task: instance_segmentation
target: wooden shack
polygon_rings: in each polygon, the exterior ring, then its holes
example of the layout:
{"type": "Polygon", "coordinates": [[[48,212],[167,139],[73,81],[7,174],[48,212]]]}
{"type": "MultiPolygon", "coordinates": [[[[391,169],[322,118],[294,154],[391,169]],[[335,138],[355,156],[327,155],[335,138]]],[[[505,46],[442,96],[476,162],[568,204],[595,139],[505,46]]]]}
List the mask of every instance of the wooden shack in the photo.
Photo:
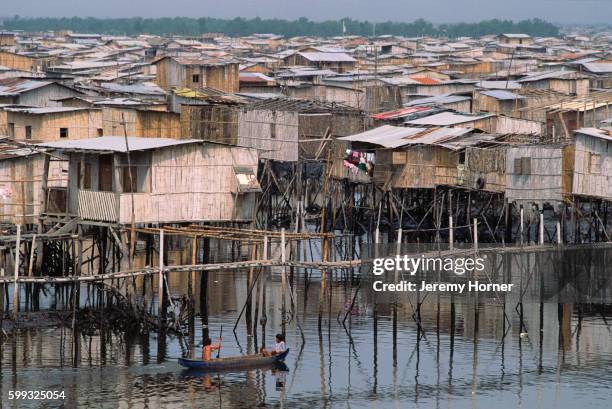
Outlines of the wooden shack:
{"type": "Polygon", "coordinates": [[[58,99],[83,96],[84,93],[75,89],[59,83],[51,81],[44,81],[16,78],[11,78],[0,80],[0,104],[18,104],[35,107],[58,107],[63,105],[58,99]]]}
{"type": "Polygon", "coordinates": [[[169,90],[173,88],[196,88],[208,87],[215,88],[227,92],[239,92],[239,62],[210,59],[192,59],[184,57],[175,57],[165,56],[153,62],[156,67],[156,83],[162,88],[169,90]]]}
{"type": "Polygon", "coordinates": [[[550,90],[573,96],[583,97],[589,94],[589,77],[580,73],[573,71],[565,71],[561,70],[551,72],[537,73],[533,75],[529,75],[519,80],[523,88],[538,89],[543,89],[550,90]]]}
{"type": "Polygon", "coordinates": [[[115,137],[106,136],[75,141],[60,141],[40,145],[67,156],[69,163],[68,211],[84,220],[114,224],[182,223],[203,222],[251,222],[254,216],[257,195],[261,189],[256,177],[258,158],[256,150],[221,145],[194,140],[175,140],[163,138],[115,137]]]}
{"type": "Polygon", "coordinates": [[[47,208],[49,213],[60,214],[66,213],[67,162],[49,158],[42,149],[32,149],[25,146],[16,146],[12,144],[4,144],[0,150],[0,224],[36,224],[43,208],[47,208]],[[48,166],[48,179],[43,183],[43,173],[48,166]]]}
{"type": "Polygon", "coordinates": [[[173,94],[172,101],[173,109],[180,113],[181,131],[183,138],[199,139],[212,142],[236,145],[238,141],[238,114],[240,107],[246,103],[246,99],[234,95],[207,89],[205,90],[176,90],[173,94]]]}
{"type": "Polygon", "coordinates": [[[465,158],[461,153],[465,147],[473,144],[469,140],[473,129],[467,128],[410,128],[385,125],[359,134],[352,135],[338,140],[351,142],[352,149],[359,150],[365,150],[375,148],[375,165],[373,173],[373,181],[385,190],[392,188],[432,189],[440,185],[458,185],[459,169],[463,164],[465,158]]]}
{"type": "Polygon", "coordinates": [[[5,107],[4,123],[0,123],[0,129],[3,133],[16,139],[46,141],[65,139],[78,139],[95,137],[103,134],[103,123],[100,109],[84,108],[54,107],[31,108],[21,107],[5,107]]]}
{"type": "Polygon", "coordinates": [[[485,114],[475,114],[446,111],[416,119],[404,121],[406,125],[420,127],[426,126],[437,127],[443,126],[450,127],[465,127],[474,128],[486,133],[497,134],[541,135],[543,126],[540,122],[523,119],[508,117],[503,115],[485,114]]]}
{"type": "Polygon", "coordinates": [[[573,180],[573,194],[582,196],[598,198],[610,201],[612,198],[612,131],[603,129],[591,128],[582,128],[575,131],[575,156],[573,180]]]}
{"type": "Polygon", "coordinates": [[[345,105],[318,101],[281,98],[273,98],[242,107],[238,115],[238,146],[252,147],[258,149],[262,158],[288,162],[296,162],[299,158],[322,159],[326,157],[332,139],[356,133],[362,131],[365,125],[365,118],[362,111],[345,105]]]}
{"type": "Polygon", "coordinates": [[[103,106],[101,108],[103,135],[126,135],[141,137],[157,138],[162,137],[166,138],[179,139],[183,136],[181,130],[180,115],[174,112],[162,111],[155,109],[148,109],[147,107],[135,108],[116,106],[103,106]]]}
{"type": "Polygon", "coordinates": [[[0,31],[0,47],[11,47],[16,45],[16,33],[8,31],[0,31]]]}
{"type": "Polygon", "coordinates": [[[527,145],[508,148],[506,152],[506,197],[509,202],[542,204],[546,203],[563,202],[566,197],[572,193],[572,186],[574,155],[574,146],[558,144],[552,145],[540,145],[527,145]]]}
{"type": "Polygon", "coordinates": [[[310,66],[322,69],[329,69],[341,73],[349,71],[355,67],[357,60],[343,52],[320,52],[314,51],[312,52],[306,51],[304,52],[300,52],[292,53],[283,58],[284,64],[287,66],[310,66]]]}
{"type": "Polygon", "coordinates": [[[586,98],[563,102],[546,107],[546,138],[553,141],[566,140],[571,140],[574,131],[582,127],[597,127],[600,122],[606,119],[610,118],[610,102],[609,98],[612,98],[612,94],[604,95],[601,100],[586,98]]]}
{"type": "Polygon", "coordinates": [[[0,50],[0,66],[5,66],[15,70],[32,72],[35,71],[42,71],[56,61],[57,57],[52,57],[41,55],[34,55],[30,54],[26,55],[12,52],[4,50],[0,50]]]}
{"type": "Polygon", "coordinates": [[[498,35],[498,39],[501,44],[515,45],[528,45],[533,43],[533,38],[527,34],[519,33],[506,33],[498,35]]]}

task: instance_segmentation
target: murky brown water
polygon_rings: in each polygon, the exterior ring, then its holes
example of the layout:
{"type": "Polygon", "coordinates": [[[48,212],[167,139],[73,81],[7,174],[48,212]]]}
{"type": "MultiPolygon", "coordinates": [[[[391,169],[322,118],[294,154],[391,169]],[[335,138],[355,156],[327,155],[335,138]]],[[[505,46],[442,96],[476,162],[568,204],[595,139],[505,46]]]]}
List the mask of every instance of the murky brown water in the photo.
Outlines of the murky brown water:
{"type": "MultiPolygon", "coordinates": [[[[397,354],[394,359],[392,310],[388,304],[378,305],[375,312],[369,293],[363,291],[356,296],[355,310],[341,323],[355,291],[339,282],[332,286],[331,312],[325,311],[320,334],[317,321],[319,283],[315,281],[306,289],[301,278],[297,289],[299,321],[304,331],[304,344],[294,319],[287,328],[287,342],[291,352],[286,363],[288,371],[257,370],[209,376],[182,370],[175,360],[184,353],[184,340],[172,336],[161,340],[154,334],[141,339],[123,339],[117,335],[79,336],[75,346],[71,330],[52,328],[20,331],[1,345],[1,394],[4,407],[203,408],[285,407],[290,408],[518,408],[607,408],[612,397],[612,380],[609,375],[612,367],[612,310],[609,305],[531,302],[524,305],[524,330],[529,336],[520,336],[518,309],[514,303],[505,306],[509,321],[504,319],[504,305],[455,304],[455,332],[451,332],[451,307],[448,302],[424,304],[421,311],[422,331],[416,326],[410,302],[401,305],[398,312],[396,348],[397,354]],[[10,390],[63,390],[66,396],[64,401],[8,401],[10,390]]],[[[246,296],[246,283],[243,273],[210,274],[211,305],[210,331],[215,336],[223,325],[223,355],[242,354],[252,348],[242,320],[234,337],[231,331],[246,296]]],[[[278,302],[268,309],[267,344],[281,327],[278,302]]],[[[279,301],[280,283],[276,276],[268,286],[268,299],[279,301]]],[[[178,291],[184,285],[183,278],[170,276],[172,291],[178,291]]]]}

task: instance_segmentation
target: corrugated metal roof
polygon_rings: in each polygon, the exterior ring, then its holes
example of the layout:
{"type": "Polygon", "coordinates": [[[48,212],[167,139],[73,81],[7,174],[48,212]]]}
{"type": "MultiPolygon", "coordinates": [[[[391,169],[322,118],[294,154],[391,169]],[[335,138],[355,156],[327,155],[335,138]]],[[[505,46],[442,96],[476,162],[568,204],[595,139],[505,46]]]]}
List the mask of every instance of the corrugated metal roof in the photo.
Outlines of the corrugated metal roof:
{"type": "Polygon", "coordinates": [[[326,69],[318,69],[296,68],[291,68],[293,69],[286,70],[277,74],[276,76],[277,78],[292,77],[299,77],[320,76],[327,76],[336,75],[338,74],[334,71],[326,69]]]}
{"type": "Polygon", "coordinates": [[[91,109],[86,107],[36,107],[32,108],[5,108],[6,111],[18,113],[31,114],[36,114],[34,115],[43,114],[47,114],[64,113],[78,111],[86,110],[91,109]]]}
{"type": "MultiPolygon", "coordinates": [[[[488,142],[492,142],[500,138],[500,135],[487,134],[481,133],[476,133],[465,137],[456,139],[440,144],[442,146],[448,149],[455,150],[460,150],[469,147],[480,145],[488,142]]],[[[459,128],[452,128],[455,129],[461,129],[459,128]]]]}
{"type": "Polygon", "coordinates": [[[586,63],[582,63],[582,66],[587,70],[592,73],[601,74],[608,74],[612,73],[612,63],[606,62],[590,62],[586,63]]]}
{"type": "Polygon", "coordinates": [[[440,84],[441,81],[436,79],[425,77],[411,77],[415,82],[416,80],[419,84],[428,85],[436,85],[440,84]]]}
{"type": "Polygon", "coordinates": [[[370,116],[374,119],[381,120],[388,120],[401,118],[407,116],[416,112],[425,111],[431,109],[428,107],[405,107],[407,108],[402,108],[390,111],[374,114],[370,116]]]}
{"type": "Polygon", "coordinates": [[[501,36],[509,38],[520,38],[518,39],[527,38],[531,38],[529,35],[520,33],[503,33],[505,34],[501,34],[501,36]]]}
{"type": "Polygon", "coordinates": [[[501,90],[489,90],[487,91],[481,91],[480,93],[487,96],[500,100],[507,100],[526,99],[523,96],[513,93],[509,91],[501,90]]]}
{"type": "Polygon", "coordinates": [[[239,78],[240,82],[254,82],[258,83],[263,82],[275,82],[274,78],[272,78],[262,73],[256,72],[242,72],[239,74],[239,78]]]}
{"type": "Polygon", "coordinates": [[[451,112],[444,112],[413,120],[407,121],[406,124],[413,125],[443,126],[453,125],[463,123],[471,122],[494,116],[493,114],[474,115],[470,115],[451,112]]]}
{"type": "Polygon", "coordinates": [[[355,62],[356,60],[352,57],[345,53],[335,52],[299,52],[298,54],[310,61],[338,62],[355,62]]]}
{"type": "Polygon", "coordinates": [[[550,79],[576,79],[589,78],[575,71],[561,70],[554,71],[534,74],[518,80],[518,82],[530,82],[543,80],[550,79]]]}
{"type": "Polygon", "coordinates": [[[408,106],[429,105],[434,104],[447,104],[465,101],[472,99],[468,96],[452,95],[444,94],[446,95],[441,95],[423,98],[416,99],[403,105],[408,106]]]}
{"type": "Polygon", "coordinates": [[[491,81],[483,80],[485,81],[480,81],[475,84],[475,86],[480,88],[495,89],[521,89],[521,84],[514,81],[501,81],[489,80],[491,81]]]}
{"type": "Polygon", "coordinates": [[[575,131],[576,134],[582,134],[602,139],[609,141],[612,141],[612,131],[604,130],[605,129],[591,128],[580,128],[575,131]]]}
{"type": "Polygon", "coordinates": [[[99,86],[103,89],[112,92],[125,93],[129,93],[151,95],[166,95],[166,93],[163,89],[156,85],[150,84],[134,84],[128,85],[112,83],[104,83],[99,86]]]}
{"type": "MultiPolygon", "coordinates": [[[[125,138],[121,136],[103,136],[95,138],[71,140],[66,140],[51,142],[40,143],[39,146],[67,151],[85,151],[116,152],[123,153],[127,152],[125,138]]],[[[129,150],[132,151],[138,151],[156,149],[172,146],[195,143],[200,143],[203,141],[191,139],[181,140],[163,138],[127,137],[129,150]]]]}
{"type": "Polygon", "coordinates": [[[396,148],[407,145],[414,144],[437,144],[466,134],[474,130],[471,128],[417,128],[401,127],[385,125],[380,127],[361,133],[345,137],[337,138],[340,140],[375,144],[387,148],[396,148]]]}
{"type": "Polygon", "coordinates": [[[13,78],[8,80],[3,81],[0,85],[0,96],[13,96],[18,95],[25,92],[33,90],[52,84],[52,81],[47,81],[25,80],[23,79],[13,78]]]}

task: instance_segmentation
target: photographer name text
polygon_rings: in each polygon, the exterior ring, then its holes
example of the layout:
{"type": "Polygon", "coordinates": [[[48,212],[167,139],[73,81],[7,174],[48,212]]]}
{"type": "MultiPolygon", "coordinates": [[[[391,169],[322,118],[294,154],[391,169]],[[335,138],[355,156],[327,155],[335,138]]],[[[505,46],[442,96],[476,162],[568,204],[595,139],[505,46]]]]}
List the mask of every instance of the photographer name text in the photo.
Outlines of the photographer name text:
{"type": "Polygon", "coordinates": [[[419,282],[405,281],[401,281],[397,283],[386,283],[382,281],[374,281],[372,285],[374,290],[378,292],[445,292],[454,293],[475,292],[511,292],[515,284],[507,283],[488,283],[476,281],[469,281],[466,283],[432,283],[423,280],[419,282]]]}

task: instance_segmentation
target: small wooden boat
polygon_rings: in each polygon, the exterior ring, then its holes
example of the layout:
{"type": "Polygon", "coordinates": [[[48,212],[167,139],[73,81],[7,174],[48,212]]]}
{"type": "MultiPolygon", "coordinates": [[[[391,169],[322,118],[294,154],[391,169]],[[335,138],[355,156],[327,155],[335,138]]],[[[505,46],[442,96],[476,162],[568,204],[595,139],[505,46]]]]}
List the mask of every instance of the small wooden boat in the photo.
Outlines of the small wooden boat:
{"type": "Polygon", "coordinates": [[[197,359],[178,358],[178,362],[181,366],[192,369],[207,370],[241,369],[265,366],[272,365],[276,363],[283,362],[290,350],[286,349],[283,353],[267,357],[260,354],[227,357],[208,360],[208,361],[197,359]]]}

